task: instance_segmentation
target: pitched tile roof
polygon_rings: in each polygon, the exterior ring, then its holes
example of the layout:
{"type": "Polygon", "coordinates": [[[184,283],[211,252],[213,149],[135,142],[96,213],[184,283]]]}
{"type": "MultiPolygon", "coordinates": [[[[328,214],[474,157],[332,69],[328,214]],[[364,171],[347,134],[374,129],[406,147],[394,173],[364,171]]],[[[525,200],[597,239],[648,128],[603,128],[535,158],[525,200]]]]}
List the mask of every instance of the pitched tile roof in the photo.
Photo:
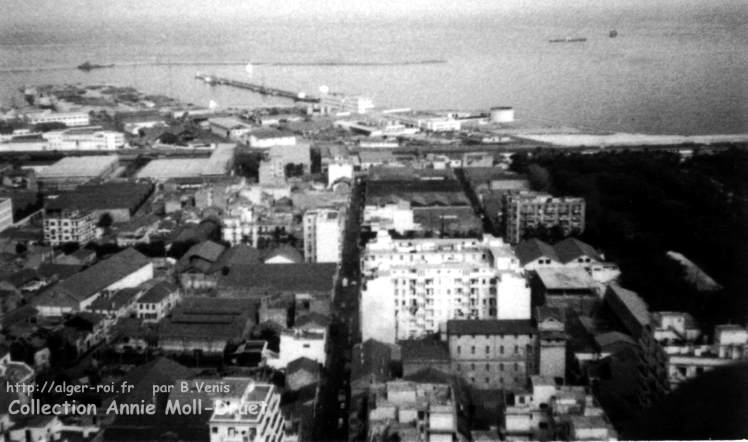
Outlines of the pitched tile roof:
{"type": "Polygon", "coordinates": [[[643,299],[635,292],[622,287],[616,283],[608,285],[608,290],[605,295],[606,300],[614,299],[618,299],[621,303],[635,319],[640,325],[645,326],[649,324],[652,319],[647,305],[643,299]]]}
{"type": "Polygon", "coordinates": [[[142,268],[150,263],[149,259],[134,249],[128,248],[105,260],[99,262],[83,271],[73,275],[46,291],[38,301],[44,302],[55,296],[69,297],[79,302],[88,298],[142,268]]]}
{"type": "Polygon", "coordinates": [[[252,296],[269,292],[292,291],[302,293],[307,293],[311,291],[317,291],[330,292],[334,286],[334,277],[337,267],[335,263],[305,263],[303,264],[290,264],[282,265],[266,264],[239,266],[232,267],[227,274],[220,274],[218,282],[219,289],[223,288],[246,289],[247,294],[252,296]]]}
{"type": "Polygon", "coordinates": [[[299,357],[288,363],[286,367],[286,373],[290,374],[300,370],[305,370],[313,374],[319,374],[320,370],[319,363],[309,358],[305,357],[299,357]]]}
{"type": "Polygon", "coordinates": [[[276,257],[280,257],[285,258],[295,263],[299,264],[304,262],[304,259],[301,253],[295,248],[289,245],[284,244],[276,248],[271,250],[263,257],[263,261],[266,262],[271,259],[276,257]]]}
{"type": "Polygon", "coordinates": [[[536,329],[532,324],[531,320],[510,320],[488,319],[480,320],[449,320],[447,323],[447,333],[451,335],[493,335],[516,334],[532,334],[536,333],[536,329]]]}
{"type": "Polygon", "coordinates": [[[452,376],[436,369],[432,367],[428,367],[404,377],[404,380],[418,383],[447,384],[452,380],[452,376]]]}
{"type": "Polygon", "coordinates": [[[152,287],[147,291],[138,300],[139,303],[158,303],[160,302],[171,294],[178,290],[178,287],[174,284],[167,281],[161,281],[152,287]]]}
{"type": "Polygon", "coordinates": [[[531,238],[521,242],[515,246],[515,252],[520,261],[521,265],[524,265],[537,259],[543,257],[552,259],[552,260],[560,262],[560,260],[554,247],[536,238],[531,238]]]}
{"type": "Polygon", "coordinates": [[[599,253],[590,245],[575,238],[567,238],[554,245],[554,248],[561,262],[565,264],[582,256],[586,256],[597,261],[603,261],[603,260],[599,253]]]}
{"type": "Polygon", "coordinates": [[[294,328],[303,329],[310,328],[316,326],[327,327],[331,322],[329,317],[320,313],[316,312],[308,312],[310,313],[305,313],[296,317],[294,325],[294,328]]]}
{"type": "Polygon", "coordinates": [[[446,343],[430,337],[420,339],[405,340],[400,342],[403,362],[415,360],[438,360],[449,361],[449,352],[446,343]]]}

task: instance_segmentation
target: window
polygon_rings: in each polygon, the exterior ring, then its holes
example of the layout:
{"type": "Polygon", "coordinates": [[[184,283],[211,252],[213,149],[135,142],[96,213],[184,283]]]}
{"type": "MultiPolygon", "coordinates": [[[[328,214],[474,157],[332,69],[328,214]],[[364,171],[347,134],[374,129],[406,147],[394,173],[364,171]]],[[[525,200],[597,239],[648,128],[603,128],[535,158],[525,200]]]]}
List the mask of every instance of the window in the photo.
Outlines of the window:
{"type": "Polygon", "coordinates": [[[490,346],[485,346],[485,352],[487,356],[490,352],[490,346]]]}
{"type": "Polygon", "coordinates": [[[488,364],[485,364],[485,369],[486,371],[490,371],[490,364],[486,363],[488,364]]]}
{"type": "Polygon", "coordinates": [[[471,354],[475,354],[475,346],[471,346],[471,354]]]}
{"type": "Polygon", "coordinates": [[[212,427],[212,429],[211,430],[213,434],[217,434],[218,432],[218,428],[216,427],[212,427]]]}
{"type": "Polygon", "coordinates": [[[519,351],[519,347],[520,346],[516,345],[514,347],[514,352],[516,355],[519,351]]]}
{"type": "Polygon", "coordinates": [[[461,346],[457,346],[457,354],[460,355],[461,353],[461,346]]]}
{"type": "Polygon", "coordinates": [[[502,344],[499,349],[499,353],[502,354],[504,354],[504,347],[502,344]]]}
{"type": "Polygon", "coordinates": [[[470,364],[471,370],[475,370],[475,364],[473,363],[470,364]]]}

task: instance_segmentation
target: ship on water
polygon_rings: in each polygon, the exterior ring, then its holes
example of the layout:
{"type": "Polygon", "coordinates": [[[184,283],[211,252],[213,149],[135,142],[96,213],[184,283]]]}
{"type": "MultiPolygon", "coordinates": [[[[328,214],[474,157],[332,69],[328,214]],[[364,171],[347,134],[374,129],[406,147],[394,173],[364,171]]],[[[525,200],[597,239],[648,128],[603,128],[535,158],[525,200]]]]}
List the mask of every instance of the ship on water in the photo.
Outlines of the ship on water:
{"type": "Polygon", "coordinates": [[[588,38],[582,37],[567,37],[563,38],[553,39],[549,40],[550,43],[571,43],[586,42],[588,38]]]}

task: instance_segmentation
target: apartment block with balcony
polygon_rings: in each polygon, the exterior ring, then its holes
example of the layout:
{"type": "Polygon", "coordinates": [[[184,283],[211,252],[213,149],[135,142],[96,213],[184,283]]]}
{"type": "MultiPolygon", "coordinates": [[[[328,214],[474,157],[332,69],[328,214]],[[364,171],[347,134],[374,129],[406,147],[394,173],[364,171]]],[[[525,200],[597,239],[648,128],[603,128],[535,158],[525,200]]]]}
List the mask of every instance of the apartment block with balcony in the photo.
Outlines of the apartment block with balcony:
{"type": "MultiPolygon", "coordinates": [[[[224,378],[217,386],[224,388],[213,390],[227,393],[210,394],[214,409],[208,424],[210,428],[210,442],[280,442],[283,438],[284,419],[280,407],[280,394],[274,385],[256,382],[249,378],[224,378]]],[[[196,382],[189,382],[196,385],[196,382]]]]}
{"type": "Polygon", "coordinates": [[[539,228],[551,229],[557,226],[563,231],[564,235],[568,235],[574,232],[583,232],[585,228],[585,199],[578,197],[554,197],[549,194],[527,191],[506,194],[503,199],[503,208],[502,219],[505,231],[505,239],[514,245],[523,239],[531,235],[539,228]]]}
{"type": "Polygon", "coordinates": [[[55,246],[65,243],[74,242],[84,245],[95,239],[96,235],[95,229],[98,220],[94,213],[90,211],[76,210],[63,210],[57,211],[46,211],[44,218],[43,226],[44,238],[50,245],[55,246]]]}
{"type": "Polygon", "coordinates": [[[368,243],[362,258],[363,287],[361,295],[362,339],[374,338],[382,342],[394,343],[398,340],[417,338],[444,330],[449,319],[529,319],[531,315],[530,306],[530,289],[511,248],[500,239],[486,234],[483,238],[437,239],[393,239],[387,232],[379,232],[376,239],[368,243]]]}
{"type": "Polygon", "coordinates": [[[303,219],[304,253],[305,262],[313,263],[317,262],[324,263],[336,263],[340,261],[343,234],[345,219],[344,212],[336,209],[318,209],[316,210],[310,210],[305,213],[303,219]]]}

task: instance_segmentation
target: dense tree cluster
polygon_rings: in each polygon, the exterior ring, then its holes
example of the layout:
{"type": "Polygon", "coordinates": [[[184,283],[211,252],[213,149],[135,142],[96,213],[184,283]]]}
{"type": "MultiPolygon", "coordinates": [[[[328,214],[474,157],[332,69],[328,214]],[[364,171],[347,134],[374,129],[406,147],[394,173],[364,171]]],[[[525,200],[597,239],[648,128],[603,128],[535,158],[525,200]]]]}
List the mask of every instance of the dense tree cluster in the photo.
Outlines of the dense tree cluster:
{"type": "Polygon", "coordinates": [[[578,153],[548,152],[515,155],[514,169],[534,177],[533,184],[541,188],[547,186],[553,194],[583,196],[587,203],[587,230],[581,235],[582,239],[604,250],[608,258],[622,266],[624,285],[641,293],[653,309],[677,309],[689,311],[707,324],[730,321],[744,322],[748,320],[748,299],[744,295],[748,282],[748,175],[748,152],[739,148],[712,154],[698,153],[686,161],[674,153],[651,151],[627,151],[586,155],[578,153]],[[671,250],[684,254],[725,287],[722,291],[701,294],[684,280],[684,269],[664,255],[671,250]]]}

